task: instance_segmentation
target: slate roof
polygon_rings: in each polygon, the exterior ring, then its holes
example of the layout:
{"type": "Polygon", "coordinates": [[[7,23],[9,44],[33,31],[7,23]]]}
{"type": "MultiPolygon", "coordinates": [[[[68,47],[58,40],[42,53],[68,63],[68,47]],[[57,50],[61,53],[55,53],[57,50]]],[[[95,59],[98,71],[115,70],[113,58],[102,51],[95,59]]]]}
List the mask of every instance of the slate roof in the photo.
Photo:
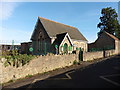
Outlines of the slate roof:
{"type": "Polygon", "coordinates": [[[59,46],[63,40],[65,36],[67,33],[61,33],[63,34],[58,34],[56,35],[57,37],[53,43],[53,45],[58,45],[59,46]]]}
{"type": "MultiPolygon", "coordinates": [[[[49,37],[56,37],[57,34],[66,33],[66,31],[69,35],[71,39],[80,40],[87,41],[87,40],[80,32],[77,28],[70,26],[60,23],[47,19],[40,17],[38,17],[38,18],[42,24],[47,33],[48,33],[49,37]]],[[[34,36],[33,34],[32,36],[34,36]]]]}
{"type": "MultiPolygon", "coordinates": [[[[55,37],[59,34],[66,33],[66,31],[69,35],[71,39],[80,40],[87,41],[87,40],[80,32],[77,28],[67,25],[53,21],[45,18],[39,17],[38,16],[38,20],[39,20],[46,31],[49,37],[55,37]]],[[[37,29],[35,32],[35,29],[32,35],[31,39],[36,37],[37,39],[36,35],[38,34],[35,34],[39,32],[37,29]]]]}
{"type": "Polygon", "coordinates": [[[119,42],[119,39],[113,35],[108,33],[109,32],[105,32],[105,33],[115,40],[118,40],[119,42]]]}

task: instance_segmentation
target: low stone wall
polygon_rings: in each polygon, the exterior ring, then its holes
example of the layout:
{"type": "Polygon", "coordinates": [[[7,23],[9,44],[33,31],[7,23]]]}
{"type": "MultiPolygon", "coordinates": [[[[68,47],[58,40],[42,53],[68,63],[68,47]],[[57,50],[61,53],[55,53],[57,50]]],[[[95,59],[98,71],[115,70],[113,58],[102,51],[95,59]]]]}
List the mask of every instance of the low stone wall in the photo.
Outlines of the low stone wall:
{"type": "MultiPolygon", "coordinates": [[[[0,83],[4,83],[10,81],[8,80],[13,80],[21,78],[23,78],[28,75],[32,75],[40,73],[42,73],[54,70],[58,68],[61,68],[72,65],[75,60],[78,61],[79,61],[79,54],[77,54],[79,53],[75,54],[59,55],[51,55],[43,56],[39,56],[36,58],[32,60],[27,64],[23,66],[18,67],[18,68],[11,66],[4,67],[4,61],[6,60],[0,60],[0,83]]],[[[91,52],[83,53],[83,61],[89,61],[101,58],[107,57],[113,55],[117,54],[116,53],[115,50],[107,50],[107,51],[91,52]]]]}
{"type": "Polygon", "coordinates": [[[8,82],[9,80],[20,79],[18,78],[23,78],[28,75],[32,75],[36,74],[50,71],[58,68],[62,68],[63,67],[72,65],[75,60],[78,61],[78,54],[70,54],[65,55],[57,55],[43,56],[39,56],[39,57],[34,59],[29,62],[30,63],[23,66],[17,68],[10,66],[4,67],[3,63],[0,62],[0,69],[2,69],[2,72],[0,72],[0,77],[2,74],[2,77],[1,76],[0,80],[2,79],[2,83],[8,82]]]}
{"type": "Polygon", "coordinates": [[[89,52],[83,53],[83,61],[89,61],[101,58],[108,57],[112,55],[115,55],[115,53],[116,55],[115,50],[108,50],[104,51],[100,51],[94,52],[89,52]]]}
{"type": "Polygon", "coordinates": [[[106,57],[107,57],[117,54],[115,50],[108,50],[103,53],[105,58],[106,57]]]}
{"type": "Polygon", "coordinates": [[[116,49],[115,47],[116,50],[116,53],[120,54],[120,39],[119,41],[115,41],[116,45],[115,43],[116,47],[115,45],[116,49]]]}
{"type": "Polygon", "coordinates": [[[89,52],[83,53],[83,61],[88,61],[100,58],[104,57],[103,56],[103,52],[101,51],[97,51],[99,52],[89,52]]]}

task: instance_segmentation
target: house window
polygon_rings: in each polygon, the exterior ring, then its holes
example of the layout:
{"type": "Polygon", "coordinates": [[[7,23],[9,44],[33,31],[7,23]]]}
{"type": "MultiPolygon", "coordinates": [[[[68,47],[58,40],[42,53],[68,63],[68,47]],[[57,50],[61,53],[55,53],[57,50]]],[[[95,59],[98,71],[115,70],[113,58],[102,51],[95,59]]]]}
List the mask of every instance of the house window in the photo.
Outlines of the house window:
{"type": "Polygon", "coordinates": [[[68,53],[68,44],[66,42],[64,45],[64,53],[68,53]]]}
{"type": "Polygon", "coordinates": [[[38,51],[40,51],[41,50],[40,45],[40,40],[38,40],[38,51]]]}
{"type": "Polygon", "coordinates": [[[69,46],[68,49],[70,51],[72,51],[72,46],[69,46]]]}
{"type": "Polygon", "coordinates": [[[42,43],[42,36],[40,36],[40,39],[38,41],[38,50],[41,51],[42,46],[41,41],[42,43]]]}

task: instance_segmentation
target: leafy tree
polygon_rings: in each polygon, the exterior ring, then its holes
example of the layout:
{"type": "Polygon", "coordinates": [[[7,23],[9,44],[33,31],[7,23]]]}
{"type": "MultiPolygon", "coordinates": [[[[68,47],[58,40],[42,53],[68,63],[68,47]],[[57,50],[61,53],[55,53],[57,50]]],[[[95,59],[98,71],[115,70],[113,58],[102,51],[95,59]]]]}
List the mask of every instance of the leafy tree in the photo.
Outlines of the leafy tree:
{"type": "Polygon", "coordinates": [[[115,35],[120,41],[120,25],[119,25],[117,30],[115,32],[116,35],[115,35]]]}
{"type": "Polygon", "coordinates": [[[101,33],[105,31],[111,34],[116,36],[116,37],[120,39],[120,26],[118,20],[118,16],[114,8],[113,10],[111,7],[106,7],[108,8],[103,8],[101,12],[102,16],[100,18],[100,22],[97,26],[99,29],[100,27],[100,32],[98,32],[98,36],[102,34],[101,33]]]}

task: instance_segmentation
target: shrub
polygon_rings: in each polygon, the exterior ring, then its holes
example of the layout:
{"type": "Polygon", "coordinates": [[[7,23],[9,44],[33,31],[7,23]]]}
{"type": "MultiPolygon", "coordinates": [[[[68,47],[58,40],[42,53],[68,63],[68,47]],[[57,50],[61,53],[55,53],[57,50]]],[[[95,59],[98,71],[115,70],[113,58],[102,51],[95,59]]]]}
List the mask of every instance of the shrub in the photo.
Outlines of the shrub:
{"type": "Polygon", "coordinates": [[[35,56],[32,55],[22,54],[17,55],[19,54],[13,54],[11,55],[5,56],[6,60],[7,59],[4,64],[5,67],[9,65],[12,65],[17,67],[21,66],[19,65],[22,64],[22,66],[28,63],[29,63],[29,61],[33,59],[35,56]]]}
{"type": "Polygon", "coordinates": [[[75,64],[80,65],[81,64],[80,61],[78,62],[75,60],[74,59],[73,65],[77,65],[75,64]]]}
{"type": "Polygon", "coordinates": [[[4,50],[2,50],[2,56],[5,56],[10,55],[10,51],[4,50]]]}
{"type": "Polygon", "coordinates": [[[73,63],[74,65],[78,63],[75,59],[73,63]]]}
{"type": "Polygon", "coordinates": [[[33,76],[29,74],[25,77],[28,78],[33,76]]]}

